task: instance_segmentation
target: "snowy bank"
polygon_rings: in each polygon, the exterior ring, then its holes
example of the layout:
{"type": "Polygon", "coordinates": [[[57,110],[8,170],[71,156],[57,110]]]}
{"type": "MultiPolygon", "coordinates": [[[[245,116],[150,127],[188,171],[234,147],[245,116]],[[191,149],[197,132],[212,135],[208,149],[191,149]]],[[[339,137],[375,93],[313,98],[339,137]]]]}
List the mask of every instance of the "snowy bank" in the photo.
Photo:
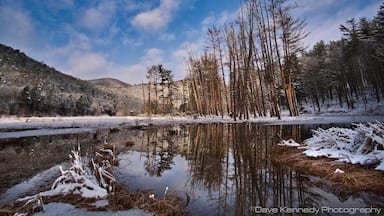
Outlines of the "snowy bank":
{"type": "Polygon", "coordinates": [[[309,157],[326,157],[336,159],[341,162],[356,164],[367,165],[371,164],[376,165],[376,170],[380,170],[384,171],[384,125],[381,121],[376,123],[354,124],[354,129],[333,127],[326,130],[319,128],[317,130],[313,130],[313,136],[310,138],[304,141],[306,148],[304,154],[309,157]]]}
{"type": "MultiPolygon", "coordinates": [[[[16,130],[25,129],[50,129],[69,128],[76,129],[74,133],[80,132],[86,128],[93,129],[98,128],[121,127],[130,127],[154,125],[186,124],[209,123],[254,123],[277,124],[318,124],[341,123],[347,123],[356,122],[354,123],[380,121],[384,122],[384,115],[366,116],[368,115],[303,115],[294,117],[284,116],[279,120],[275,117],[261,117],[251,118],[247,120],[239,120],[235,121],[228,116],[221,117],[219,116],[168,116],[129,116],[121,117],[99,116],[65,117],[12,117],[0,118],[0,130],[4,130],[6,131],[16,129],[16,130]]],[[[48,130],[43,131],[33,131],[34,134],[39,133],[51,133],[52,131],[48,130]]],[[[9,132],[2,132],[0,136],[9,137],[9,132]]],[[[14,134],[18,136],[27,136],[24,134],[14,134]]],[[[61,133],[68,133],[65,130],[61,133]]]]}

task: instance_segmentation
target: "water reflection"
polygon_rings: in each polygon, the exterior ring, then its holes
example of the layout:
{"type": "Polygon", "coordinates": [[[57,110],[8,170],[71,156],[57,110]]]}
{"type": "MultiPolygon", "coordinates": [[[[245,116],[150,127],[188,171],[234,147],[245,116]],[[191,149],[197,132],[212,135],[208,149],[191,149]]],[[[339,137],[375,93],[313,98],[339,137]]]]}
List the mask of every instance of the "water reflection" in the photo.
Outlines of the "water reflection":
{"type": "Polygon", "coordinates": [[[148,143],[146,151],[146,158],[147,158],[144,162],[145,169],[147,173],[151,176],[155,176],[160,177],[165,170],[169,170],[174,163],[173,159],[177,151],[177,147],[174,140],[176,138],[170,134],[171,130],[164,128],[159,129],[155,128],[148,131],[147,136],[147,143],[148,143]]]}
{"type": "Polygon", "coordinates": [[[187,198],[186,205],[192,215],[208,214],[213,215],[250,215],[252,207],[258,206],[268,208],[283,206],[292,207],[350,206],[354,207],[383,206],[384,198],[366,193],[355,195],[340,193],[344,190],[330,190],[328,185],[316,177],[305,176],[288,167],[272,163],[271,156],[275,143],[282,138],[293,138],[298,141],[304,139],[302,126],[268,126],[253,124],[205,124],[184,126],[181,133],[169,133],[175,128],[155,128],[142,135],[142,145],[134,151],[129,150],[118,157],[122,160],[119,167],[119,179],[126,183],[131,190],[151,188],[158,196],[162,196],[165,186],[187,198]]]}
{"type": "Polygon", "coordinates": [[[55,165],[68,161],[68,153],[79,144],[83,142],[82,147],[84,154],[87,152],[93,152],[94,147],[99,141],[96,139],[94,134],[87,132],[88,133],[56,135],[36,136],[32,136],[17,138],[10,138],[0,139],[0,194],[2,194],[7,188],[30,178],[38,173],[55,165]]]}
{"type": "Polygon", "coordinates": [[[291,207],[319,207],[323,206],[338,207],[365,207],[376,206],[383,207],[384,198],[370,193],[351,194],[341,189],[333,187],[316,177],[304,175],[283,165],[273,163],[271,159],[275,144],[281,139],[292,138],[299,142],[311,135],[309,130],[316,126],[302,125],[283,125],[235,124],[202,124],[198,125],[179,125],[148,128],[144,130],[134,130],[126,128],[100,129],[92,133],[21,138],[2,145],[0,151],[1,167],[1,188],[6,188],[16,183],[25,178],[54,165],[67,161],[68,153],[76,144],[81,144],[85,152],[90,152],[102,144],[103,139],[106,135],[109,143],[116,144],[118,154],[119,165],[114,172],[119,182],[124,184],[132,191],[139,189],[151,189],[158,197],[162,197],[166,188],[184,198],[186,207],[192,215],[253,215],[252,207],[260,207],[269,208],[282,206],[291,207]]]}

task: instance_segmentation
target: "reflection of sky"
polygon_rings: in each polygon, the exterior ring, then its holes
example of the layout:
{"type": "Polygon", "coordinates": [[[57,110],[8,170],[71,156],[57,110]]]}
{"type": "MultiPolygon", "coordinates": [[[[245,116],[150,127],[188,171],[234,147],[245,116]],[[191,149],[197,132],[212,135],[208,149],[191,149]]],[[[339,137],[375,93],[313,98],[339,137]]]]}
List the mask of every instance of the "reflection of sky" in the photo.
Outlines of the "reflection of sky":
{"type": "MultiPolygon", "coordinates": [[[[21,197],[27,193],[35,192],[41,187],[46,187],[47,182],[50,182],[47,180],[52,180],[53,183],[53,181],[59,174],[59,165],[56,165],[52,167],[39,173],[30,179],[19,183],[19,184],[15,185],[7,190],[5,194],[2,195],[0,200],[0,204],[4,204],[16,199],[16,198],[21,197]]],[[[60,166],[66,165],[65,163],[60,166]]]]}
{"type": "MultiPolygon", "coordinates": [[[[203,182],[193,180],[194,176],[191,174],[190,162],[183,156],[179,155],[175,155],[171,164],[171,169],[163,171],[160,176],[152,176],[147,173],[145,169],[146,154],[148,153],[133,151],[124,152],[118,156],[119,164],[115,173],[118,180],[122,183],[127,185],[130,191],[143,190],[151,190],[160,200],[164,195],[165,188],[169,186],[169,191],[181,197],[185,200],[189,198],[187,209],[192,215],[199,215],[203,214],[212,215],[235,214],[238,207],[236,199],[238,199],[236,189],[234,155],[230,148],[228,155],[224,156],[222,172],[226,172],[226,157],[228,157],[228,173],[223,174],[228,176],[227,183],[224,176],[220,183],[220,189],[216,188],[207,188],[203,182]]],[[[335,191],[327,191],[322,187],[318,187],[316,183],[314,185],[314,178],[310,177],[311,181],[305,181],[304,186],[307,190],[304,203],[318,207],[324,206],[335,207],[363,207],[368,203],[378,203],[373,201],[375,195],[362,193],[355,196],[349,196],[344,200],[337,195],[333,194],[335,191]]],[[[266,207],[275,207],[273,191],[273,185],[269,185],[267,194],[266,207]]],[[[262,167],[260,171],[262,176],[269,179],[275,175],[270,173],[274,168],[262,167]]],[[[303,201],[297,200],[298,191],[293,191],[292,203],[294,207],[303,201]]],[[[257,194],[253,194],[253,199],[257,199],[257,194]]],[[[379,197],[378,202],[382,202],[384,199],[379,197]]],[[[248,192],[242,196],[249,196],[248,192]]],[[[286,187],[284,190],[290,189],[286,187]]]]}
{"type": "MultiPolygon", "coordinates": [[[[119,165],[116,171],[117,180],[121,181],[120,183],[126,184],[130,191],[141,190],[152,190],[158,198],[162,198],[166,187],[169,187],[169,191],[185,199],[187,194],[190,200],[187,208],[197,215],[204,213],[210,213],[215,214],[217,210],[216,204],[219,198],[219,191],[209,190],[202,185],[191,186],[191,180],[189,174],[189,168],[188,161],[182,155],[176,155],[173,159],[173,163],[170,170],[166,170],[162,172],[160,177],[154,176],[150,176],[145,170],[144,162],[147,160],[146,153],[133,151],[129,151],[119,155],[118,157],[119,161],[119,165]]],[[[230,156],[229,163],[231,167],[233,161],[232,156],[230,156]]],[[[229,190],[231,195],[234,191],[229,190]]]]}
{"type": "MultiPolygon", "coordinates": [[[[249,206],[255,203],[259,205],[265,198],[265,207],[275,207],[277,200],[283,198],[275,192],[279,191],[287,197],[291,208],[301,205],[315,206],[346,207],[366,207],[370,205],[382,206],[384,202],[384,197],[376,196],[369,193],[362,193],[354,195],[342,193],[342,189],[338,190],[323,183],[318,179],[301,175],[283,166],[269,163],[270,141],[276,126],[268,126],[252,125],[251,130],[244,132],[243,136],[236,136],[236,140],[232,140],[234,135],[226,133],[214,133],[218,127],[213,127],[212,131],[208,130],[203,132],[214,135],[191,140],[193,133],[187,138],[183,136],[176,137],[171,149],[168,144],[159,145],[155,148],[165,154],[165,159],[168,155],[172,161],[166,161],[170,166],[168,170],[162,169],[161,176],[152,176],[147,173],[145,166],[149,156],[150,160],[156,159],[158,164],[153,167],[158,168],[160,156],[158,151],[154,154],[150,144],[142,144],[141,149],[149,152],[141,152],[128,150],[118,155],[119,166],[115,168],[114,173],[118,182],[127,186],[130,191],[143,190],[151,190],[158,198],[163,199],[165,188],[169,187],[170,193],[174,193],[188,202],[187,209],[191,215],[247,215],[243,212],[249,213],[249,206]],[[213,145],[217,139],[222,139],[222,146],[213,145]],[[174,152],[183,152],[189,156],[180,155],[174,152]],[[222,148],[220,154],[216,154],[218,148],[222,148]]],[[[34,187],[34,183],[42,178],[35,178],[14,188],[13,197],[26,189],[34,187]]],[[[129,140],[136,134],[124,133],[110,134],[112,141],[121,140],[129,140]]],[[[284,131],[283,136],[292,136],[295,126],[283,125],[280,129],[284,131]]],[[[313,125],[299,127],[302,131],[301,136],[312,129],[313,125]]],[[[141,131],[143,140],[153,135],[153,131],[141,131]]],[[[240,130],[250,126],[238,124],[240,130]]],[[[331,125],[324,125],[321,127],[328,127],[331,125]]]]}
{"type": "Polygon", "coordinates": [[[160,177],[155,176],[151,176],[145,171],[145,167],[144,162],[148,159],[145,157],[146,153],[136,152],[127,152],[118,156],[119,160],[119,166],[117,170],[118,179],[122,178],[124,183],[128,182],[128,186],[130,190],[142,189],[144,188],[153,190],[157,196],[163,196],[164,191],[166,187],[169,187],[169,190],[174,191],[183,191],[185,187],[185,181],[184,181],[187,176],[187,171],[188,165],[186,160],[182,156],[178,155],[173,158],[173,164],[171,165],[172,169],[163,171],[160,177]]]}

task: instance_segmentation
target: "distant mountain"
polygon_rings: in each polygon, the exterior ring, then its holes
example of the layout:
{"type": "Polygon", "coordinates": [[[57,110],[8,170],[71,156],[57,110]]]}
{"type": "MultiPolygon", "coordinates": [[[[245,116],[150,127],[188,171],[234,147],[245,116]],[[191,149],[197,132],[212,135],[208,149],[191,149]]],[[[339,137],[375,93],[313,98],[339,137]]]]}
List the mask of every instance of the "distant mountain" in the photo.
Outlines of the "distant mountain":
{"type": "MultiPolygon", "coordinates": [[[[123,115],[127,111],[121,112],[121,109],[140,111],[142,102],[130,97],[120,95],[95,85],[90,82],[78,79],[74,77],[60,72],[42,62],[36,61],[20,51],[4,45],[0,44],[0,116],[5,115],[90,115],[106,114],[113,115],[119,113],[123,115]]],[[[109,80],[108,83],[118,83],[122,86],[122,82],[109,80]]]]}
{"type": "Polygon", "coordinates": [[[89,80],[90,83],[101,86],[110,87],[117,87],[115,88],[121,87],[125,88],[133,86],[129,84],[124,82],[117,79],[109,78],[100,78],[102,79],[97,79],[89,80]]]}

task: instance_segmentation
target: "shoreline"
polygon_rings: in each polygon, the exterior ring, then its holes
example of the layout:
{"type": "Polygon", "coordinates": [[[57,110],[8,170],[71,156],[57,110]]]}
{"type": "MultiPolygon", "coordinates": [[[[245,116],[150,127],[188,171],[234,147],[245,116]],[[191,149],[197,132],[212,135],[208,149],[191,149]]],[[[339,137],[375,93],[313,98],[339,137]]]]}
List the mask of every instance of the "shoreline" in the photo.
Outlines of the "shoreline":
{"type": "Polygon", "coordinates": [[[186,116],[162,116],[158,115],[148,116],[143,115],[137,116],[79,116],[35,117],[15,117],[17,116],[0,117],[0,129],[12,129],[45,128],[43,127],[52,128],[87,127],[100,127],[125,126],[157,125],[174,124],[188,124],[211,123],[256,123],[272,125],[312,124],[324,124],[362,122],[367,122],[384,121],[384,115],[315,115],[309,114],[292,117],[290,116],[282,116],[281,120],[276,117],[253,117],[249,119],[238,120],[234,121],[230,116],[186,116]]]}

